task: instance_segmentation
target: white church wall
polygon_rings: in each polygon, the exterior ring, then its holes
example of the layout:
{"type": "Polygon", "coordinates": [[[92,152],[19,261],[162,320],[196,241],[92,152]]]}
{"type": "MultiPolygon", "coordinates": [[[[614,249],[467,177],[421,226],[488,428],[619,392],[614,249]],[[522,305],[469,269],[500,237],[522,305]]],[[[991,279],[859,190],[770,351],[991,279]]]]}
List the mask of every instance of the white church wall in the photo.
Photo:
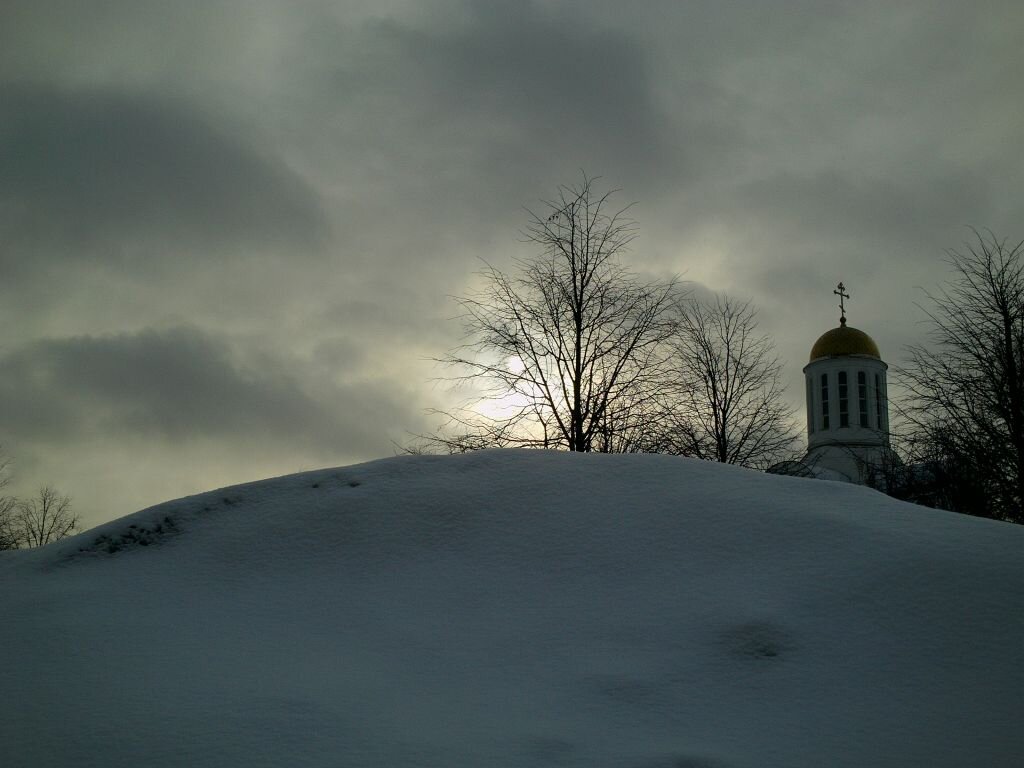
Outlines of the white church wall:
{"type": "Polygon", "coordinates": [[[887,383],[886,379],[887,365],[879,359],[864,355],[844,355],[816,360],[804,367],[808,418],[808,451],[803,463],[816,468],[839,473],[853,482],[865,483],[866,467],[882,465],[888,458],[889,451],[887,383]]]}

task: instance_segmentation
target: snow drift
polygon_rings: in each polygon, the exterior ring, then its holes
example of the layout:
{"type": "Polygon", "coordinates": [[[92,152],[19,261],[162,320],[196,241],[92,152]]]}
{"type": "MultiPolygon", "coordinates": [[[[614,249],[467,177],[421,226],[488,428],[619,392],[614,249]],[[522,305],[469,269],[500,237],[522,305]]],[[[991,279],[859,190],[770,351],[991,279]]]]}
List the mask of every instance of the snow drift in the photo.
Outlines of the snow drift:
{"type": "Polygon", "coordinates": [[[1023,704],[1024,528],[916,507],[850,485],[765,475],[715,464],[666,457],[581,455],[535,451],[489,451],[453,457],[402,457],[247,484],[162,504],[37,551],[0,553],[0,735],[4,766],[366,766],[650,768],[1021,765],[1024,755],[1019,719],[1023,704]]]}

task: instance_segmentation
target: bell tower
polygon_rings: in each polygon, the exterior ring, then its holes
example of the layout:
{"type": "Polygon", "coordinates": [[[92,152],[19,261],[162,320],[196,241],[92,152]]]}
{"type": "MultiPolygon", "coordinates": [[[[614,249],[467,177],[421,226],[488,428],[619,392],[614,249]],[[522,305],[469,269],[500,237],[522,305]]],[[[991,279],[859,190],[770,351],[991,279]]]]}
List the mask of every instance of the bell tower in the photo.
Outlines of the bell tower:
{"type": "Polygon", "coordinates": [[[841,314],[838,326],[821,335],[812,347],[808,364],[804,367],[806,399],[808,449],[802,463],[813,475],[824,476],[834,473],[851,482],[865,484],[894,457],[889,445],[889,421],[886,373],[888,366],[882,359],[876,342],[865,333],[847,324],[845,302],[851,297],[842,282],[833,293],[839,296],[841,314]]]}

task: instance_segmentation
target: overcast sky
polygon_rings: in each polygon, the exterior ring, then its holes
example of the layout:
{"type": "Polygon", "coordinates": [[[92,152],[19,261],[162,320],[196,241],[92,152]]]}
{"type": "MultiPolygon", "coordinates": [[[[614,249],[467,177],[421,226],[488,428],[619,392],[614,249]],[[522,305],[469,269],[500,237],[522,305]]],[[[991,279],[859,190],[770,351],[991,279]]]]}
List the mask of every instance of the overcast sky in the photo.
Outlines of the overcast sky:
{"type": "Polygon", "coordinates": [[[50,481],[70,496],[88,526],[162,500],[230,483],[391,455],[395,444],[434,425],[424,412],[449,398],[432,362],[459,339],[450,296],[465,293],[482,256],[501,268],[523,250],[524,209],[587,172],[620,189],[641,227],[629,264],[645,276],[679,275],[715,290],[754,300],[788,367],[793,401],[801,403],[800,371],[813,340],[838,320],[832,289],[840,279],[850,288],[849,322],[874,336],[891,365],[921,333],[915,298],[945,277],[944,250],[961,246],[975,225],[1016,241],[1024,237],[1024,60],[1020,48],[1024,2],[1002,2],[602,2],[522,2],[262,0],[3,0],[0,23],[0,440],[15,459],[16,491],[50,481]]]}

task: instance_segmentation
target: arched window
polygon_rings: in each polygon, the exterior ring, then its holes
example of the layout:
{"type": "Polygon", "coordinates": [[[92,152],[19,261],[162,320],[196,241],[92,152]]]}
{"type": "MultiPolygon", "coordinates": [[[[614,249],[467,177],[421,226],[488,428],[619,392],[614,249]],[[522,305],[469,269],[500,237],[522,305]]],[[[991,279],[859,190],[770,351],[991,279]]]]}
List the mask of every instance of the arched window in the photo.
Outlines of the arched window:
{"type": "Polygon", "coordinates": [[[839,410],[840,428],[844,428],[849,426],[848,402],[848,394],[847,373],[844,371],[839,371],[838,378],[839,410]]]}
{"type": "Polygon", "coordinates": [[[822,425],[822,430],[827,430],[830,428],[829,421],[829,405],[828,376],[826,372],[821,375],[821,403],[822,425]]]}
{"type": "Polygon", "coordinates": [[[869,427],[868,412],[868,401],[866,373],[860,370],[857,375],[858,379],[859,418],[859,423],[861,427],[865,428],[869,427]]]}
{"type": "Polygon", "coordinates": [[[875,391],[876,395],[875,400],[877,424],[879,430],[886,431],[887,427],[885,416],[885,395],[880,374],[875,374],[875,391]]]}

